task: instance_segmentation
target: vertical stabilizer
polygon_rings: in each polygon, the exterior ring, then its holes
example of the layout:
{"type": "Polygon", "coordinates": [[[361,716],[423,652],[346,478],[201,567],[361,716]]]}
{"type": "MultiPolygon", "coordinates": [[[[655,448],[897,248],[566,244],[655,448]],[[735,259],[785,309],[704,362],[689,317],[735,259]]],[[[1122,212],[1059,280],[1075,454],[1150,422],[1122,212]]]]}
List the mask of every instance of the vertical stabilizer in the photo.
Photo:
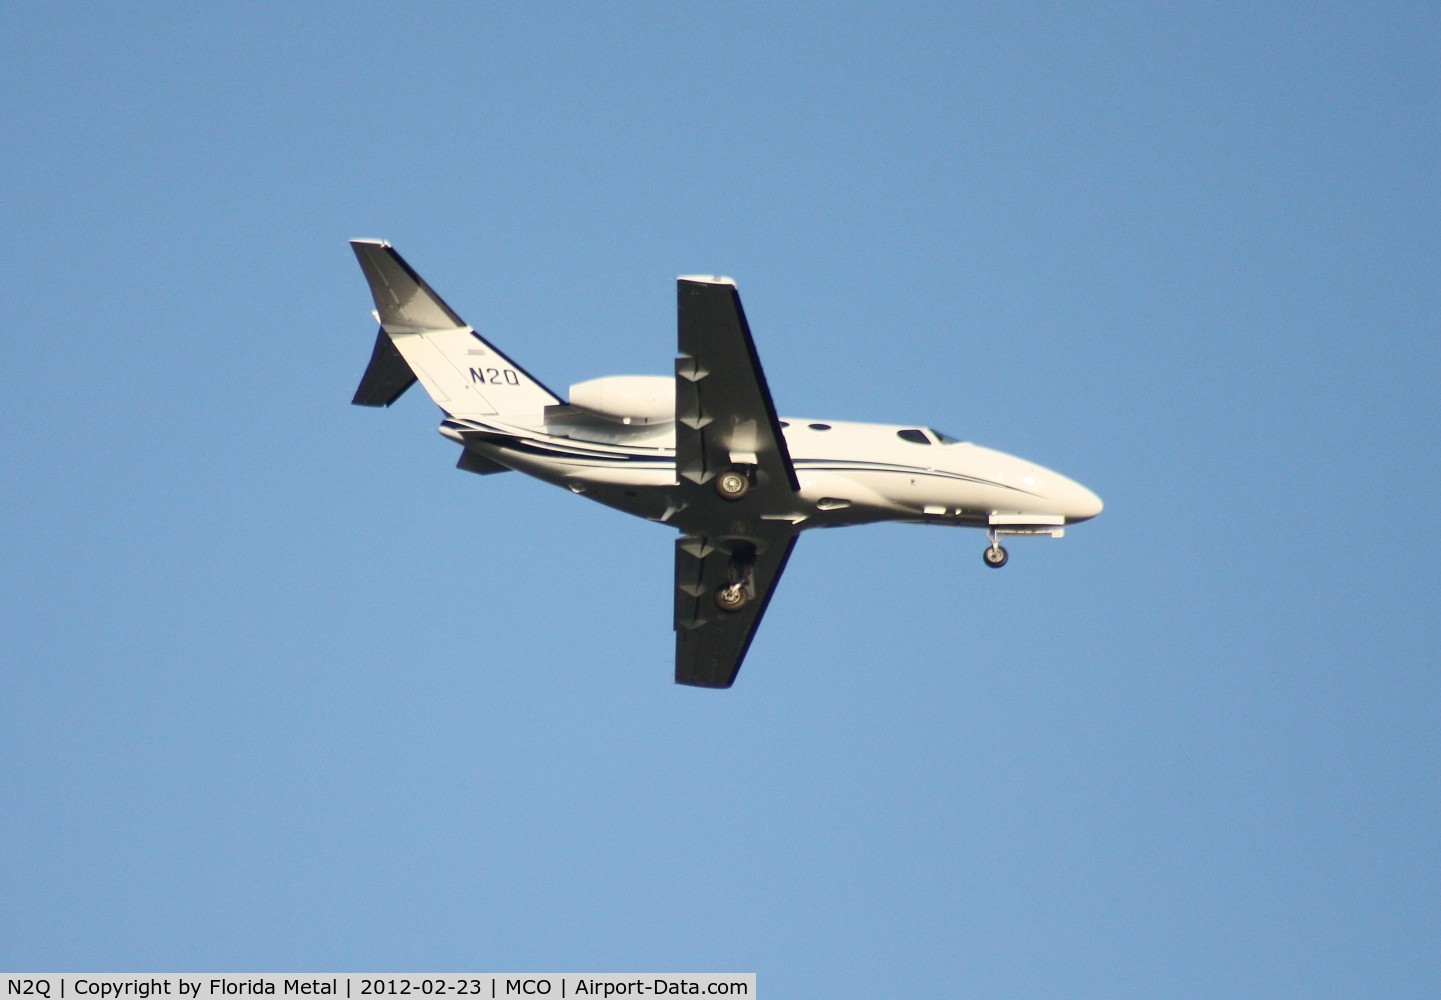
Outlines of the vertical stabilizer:
{"type": "MultiPolygon", "coordinates": [[[[434,401],[450,415],[479,417],[501,415],[514,420],[539,422],[543,408],[562,401],[468,326],[385,241],[355,240],[350,242],[370,287],[382,334],[434,401]]],[[[383,343],[379,340],[354,402],[364,405],[388,405],[410,385],[383,343]]]]}

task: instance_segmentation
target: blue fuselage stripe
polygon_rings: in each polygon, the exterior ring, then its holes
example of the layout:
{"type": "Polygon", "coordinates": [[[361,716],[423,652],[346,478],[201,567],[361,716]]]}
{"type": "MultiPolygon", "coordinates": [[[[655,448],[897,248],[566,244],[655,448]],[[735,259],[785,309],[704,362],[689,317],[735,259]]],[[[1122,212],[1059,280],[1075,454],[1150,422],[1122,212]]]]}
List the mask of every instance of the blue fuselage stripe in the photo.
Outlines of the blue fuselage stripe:
{"type": "MultiPolygon", "coordinates": [[[[647,449],[643,451],[620,445],[580,446],[574,439],[545,436],[528,437],[470,420],[462,421],[451,419],[445,424],[472,435],[490,445],[537,458],[578,464],[598,468],[621,466],[674,467],[675,451],[668,449],[647,449]]],[[[854,474],[872,473],[902,475],[966,482],[1033,496],[1037,495],[1014,486],[974,476],[926,467],[866,460],[831,458],[793,458],[796,471],[821,471],[854,474]]]]}

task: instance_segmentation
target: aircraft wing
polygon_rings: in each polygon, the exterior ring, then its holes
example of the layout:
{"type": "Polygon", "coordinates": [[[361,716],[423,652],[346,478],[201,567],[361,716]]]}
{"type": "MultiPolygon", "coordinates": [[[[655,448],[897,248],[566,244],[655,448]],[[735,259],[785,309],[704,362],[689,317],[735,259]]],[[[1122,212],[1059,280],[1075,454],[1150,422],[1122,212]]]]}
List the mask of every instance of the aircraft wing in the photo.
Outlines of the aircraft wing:
{"type": "Polygon", "coordinates": [[[729,278],[678,278],[678,355],[676,365],[676,454],[678,478],[691,503],[720,503],[731,517],[741,512],[707,486],[718,473],[738,467],[754,470],[752,488],[772,497],[794,494],[799,486],[736,288],[729,278]]]}
{"type": "Polygon", "coordinates": [[[678,684],[725,689],[732,685],[798,537],[788,524],[770,526],[769,531],[744,538],[689,534],[677,539],[675,561],[676,586],[675,603],[676,654],[675,679],[678,684]],[[736,557],[741,556],[749,601],[737,612],[722,611],[715,602],[715,592],[734,580],[736,557]]]}
{"type": "Polygon", "coordinates": [[[798,535],[790,515],[799,486],[735,284],[726,277],[683,277],[678,280],[678,355],[676,363],[676,483],[684,506],[674,521],[683,531],[676,548],[676,682],[716,688],[731,687],[798,535]],[[717,475],[733,470],[745,473],[750,486],[739,499],[724,498],[715,490],[717,475]],[[715,601],[718,590],[740,583],[747,597],[739,610],[722,610],[715,601]]]}

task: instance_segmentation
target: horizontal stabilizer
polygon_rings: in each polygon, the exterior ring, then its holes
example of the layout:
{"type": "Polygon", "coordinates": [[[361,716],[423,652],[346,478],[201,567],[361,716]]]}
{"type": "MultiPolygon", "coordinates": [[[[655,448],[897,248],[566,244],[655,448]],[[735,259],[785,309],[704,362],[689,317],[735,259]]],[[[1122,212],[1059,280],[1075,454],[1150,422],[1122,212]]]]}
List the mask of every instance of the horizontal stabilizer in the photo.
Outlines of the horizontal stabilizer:
{"type": "Polygon", "coordinates": [[[456,467],[461,470],[483,475],[489,475],[511,471],[508,467],[494,461],[474,451],[467,449],[462,452],[456,467]]]}
{"type": "Polygon", "coordinates": [[[382,329],[378,332],[370,362],[352,400],[353,405],[377,407],[389,407],[416,382],[416,377],[387,333],[382,329]]]}

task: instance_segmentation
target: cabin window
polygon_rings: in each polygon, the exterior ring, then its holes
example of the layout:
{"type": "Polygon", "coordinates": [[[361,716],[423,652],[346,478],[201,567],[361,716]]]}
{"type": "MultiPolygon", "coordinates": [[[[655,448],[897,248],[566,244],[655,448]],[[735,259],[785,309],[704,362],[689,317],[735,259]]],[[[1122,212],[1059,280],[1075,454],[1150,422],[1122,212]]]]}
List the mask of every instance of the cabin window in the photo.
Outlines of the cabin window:
{"type": "Polygon", "coordinates": [[[823,423],[811,423],[807,426],[814,431],[827,431],[831,429],[831,425],[823,423]]]}
{"type": "Polygon", "coordinates": [[[897,436],[906,441],[918,444],[927,445],[931,444],[931,440],[926,436],[925,432],[919,429],[904,429],[897,432],[897,436]]]}
{"type": "Polygon", "coordinates": [[[931,432],[941,444],[945,445],[965,443],[961,440],[941,432],[931,429],[931,432]]]}
{"type": "Polygon", "coordinates": [[[781,429],[785,429],[789,427],[789,423],[783,420],[779,420],[778,424],[781,429]]]}

